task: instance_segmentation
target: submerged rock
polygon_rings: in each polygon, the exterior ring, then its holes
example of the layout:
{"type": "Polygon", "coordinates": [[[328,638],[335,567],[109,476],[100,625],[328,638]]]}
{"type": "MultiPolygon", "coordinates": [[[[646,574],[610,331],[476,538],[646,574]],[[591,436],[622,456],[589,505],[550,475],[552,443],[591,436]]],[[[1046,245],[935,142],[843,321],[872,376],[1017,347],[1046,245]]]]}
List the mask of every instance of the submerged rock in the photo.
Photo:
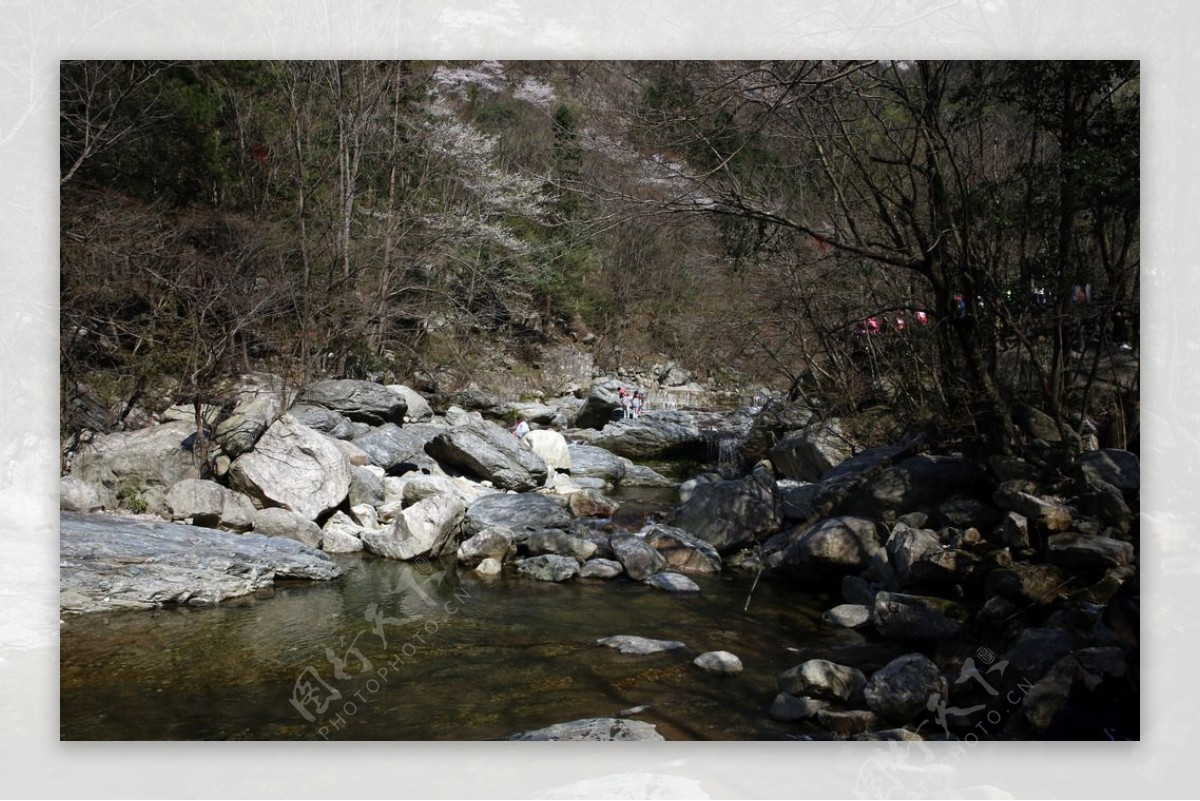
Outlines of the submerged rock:
{"type": "Polygon", "coordinates": [[[645,584],[670,592],[700,592],[699,586],[689,578],[679,573],[665,572],[659,572],[644,580],[645,584]]]}
{"type": "Polygon", "coordinates": [[[686,644],[682,642],[652,639],[634,635],[615,635],[596,640],[597,644],[618,649],[621,653],[628,654],[646,655],[660,652],[685,648],[686,644]]]}

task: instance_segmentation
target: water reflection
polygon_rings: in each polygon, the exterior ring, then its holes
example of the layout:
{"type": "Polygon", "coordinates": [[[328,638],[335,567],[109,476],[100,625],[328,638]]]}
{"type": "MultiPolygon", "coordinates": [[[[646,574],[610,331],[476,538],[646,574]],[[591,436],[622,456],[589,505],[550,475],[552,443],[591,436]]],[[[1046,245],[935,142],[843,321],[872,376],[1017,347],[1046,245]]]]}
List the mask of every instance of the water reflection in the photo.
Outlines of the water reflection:
{"type": "Polygon", "coordinates": [[[338,557],[347,569],[343,577],[325,584],[287,583],[269,593],[211,608],[104,614],[68,619],[61,634],[61,732],[63,739],[487,739],[583,717],[610,716],[631,706],[649,705],[637,718],[655,723],[668,739],[754,739],[783,737],[788,729],[766,717],[778,673],[796,663],[797,648],[823,648],[851,635],[822,632],[817,621],[825,602],[763,580],[747,615],[742,612],[751,576],[697,577],[702,593],[676,596],[624,580],[548,584],[507,575],[486,579],[450,564],[407,564],[360,554],[338,557]],[[632,657],[594,644],[596,639],[618,633],[685,641],[688,650],[632,657]],[[740,656],[747,670],[734,677],[711,676],[690,664],[693,657],[706,650],[728,650],[740,656]]]}

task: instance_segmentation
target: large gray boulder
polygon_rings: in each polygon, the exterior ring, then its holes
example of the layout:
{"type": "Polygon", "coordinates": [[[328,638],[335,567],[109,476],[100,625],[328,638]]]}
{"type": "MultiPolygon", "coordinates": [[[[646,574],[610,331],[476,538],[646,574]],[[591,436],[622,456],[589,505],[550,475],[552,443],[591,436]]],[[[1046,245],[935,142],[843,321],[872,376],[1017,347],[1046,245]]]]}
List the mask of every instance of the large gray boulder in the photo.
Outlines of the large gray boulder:
{"type": "Polygon", "coordinates": [[[716,549],[708,543],[682,529],[661,524],[656,524],[645,532],[644,541],[659,552],[664,558],[666,568],[684,573],[716,574],[721,571],[721,559],[716,549]]]}
{"type": "Polygon", "coordinates": [[[864,688],[864,696],[868,706],[872,711],[896,723],[905,723],[926,712],[929,698],[936,693],[942,698],[948,698],[948,682],[934,663],[921,653],[911,653],[896,658],[874,673],[864,688]]]}
{"type": "Polygon", "coordinates": [[[408,425],[403,427],[390,423],[378,427],[351,440],[352,443],[366,452],[372,464],[387,470],[391,469],[402,463],[410,463],[423,467],[428,458],[425,452],[425,445],[445,429],[429,424],[408,425]]]}
{"type": "Polygon", "coordinates": [[[509,432],[495,424],[485,421],[448,429],[434,437],[425,447],[427,453],[438,461],[467,471],[483,479],[491,481],[498,488],[522,492],[539,488],[544,484],[547,476],[547,464],[531,450],[525,447],[509,432]]]}
{"type": "Polygon", "coordinates": [[[607,485],[614,486],[622,483],[626,470],[623,460],[606,449],[591,445],[577,444],[569,444],[568,450],[571,461],[570,475],[574,478],[582,477],[602,479],[607,485]]]}
{"type": "Polygon", "coordinates": [[[214,438],[228,456],[233,458],[251,449],[258,439],[283,411],[283,401],[278,387],[266,386],[248,386],[239,391],[239,400],[228,417],[217,425],[214,431],[214,438]]]}
{"type": "Polygon", "coordinates": [[[178,521],[190,518],[192,524],[209,528],[221,528],[240,532],[249,530],[255,526],[255,508],[250,499],[243,494],[234,492],[212,481],[200,479],[184,479],[171,487],[166,494],[166,501],[173,521],[178,521]]]}
{"type": "Polygon", "coordinates": [[[165,493],[173,485],[186,478],[199,478],[199,469],[192,453],[181,448],[182,441],[195,431],[195,423],[180,421],[139,430],[98,436],[79,449],[72,463],[71,476],[92,485],[101,491],[104,508],[130,508],[131,504],[143,506],[149,511],[159,513],[166,510],[165,493]]]}
{"type": "Polygon", "coordinates": [[[544,741],[659,741],[666,739],[657,733],[656,725],[635,720],[619,718],[595,718],[556,724],[545,728],[520,733],[508,737],[509,740],[544,741]]]}
{"type": "Polygon", "coordinates": [[[350,464],[344,454],[323,435],[285,415],[268,429],[259,440],[254,450],[243,454],[234,461],[229,472],[231,487],[250,496],[263,506],[282,506],[313,520],[326,511],[337,506],[347,497],[350,483],[350,464]]]}
{"type": "Polygon", "coordinates": [[[568,445],[564,437],[559,432],[546,429],[529,431],[525,438],[525,443],[533,452],[539,456],[548,468],[563,471],[571,471],[572,463],[568,445]]]}
{"type": "Polygon", "coordinates": [[[1062,571],[1052,565],[1030,564],[1014,564],[1010,567],[994,569],[987,573],[984,583],[985,593],[989,596],[998,596],[1024,607],[1032,605],[1047,605],[1057,600],[1067,586],[1062,571]]]}
{"type": "Polygon", "coordinates": [[[412,560],[420,557],[439,556],[455,547],[466,507],[460,499],[452,495],[440,495],[424,499],[403,510],[388,529],[364,530],[362,537],[364,548],[378,555],[399,560],[412,560]]]}
{"type": "Polygon", "coordinates": [[[604,448],[618,455],[633,459],[662,459],[702,457],[706,453],[707,444],[705,436],[696,425],[694,418],[686,412],[656,411],[646,413],[635,419],[618,421],[604,426],[599,435],[593,438],[591,444],[604,448]]]}
{"type": "Polygon", "coordinates": [[[697,485],[676,516],[675,524],[714,546],[721,553],[727,553],[752,542],[757,538],[777,530],[781,522],[780,506],[774,479],[765,464],[759,464],[750,475],[742,479],[713,481],[697,485]]]}
{"type": "Polygon", "coordinates": [[[769,400],[755,415],[739,449],[744,462],[753,464],[767,457],[768,451],[791,432],[799,431],[811,423],[815,412],[803,405],[780,400],[769,400]]]}
{"type": "Polygon", "coordinates": [[[560,410],[557,406],[553,406],[540,403],[516,402],[511,402],[501,406],[500,411],[505,418],[514,419],[519,416],[523,418],[532,425],[547,427],[555,425],[557,420],[561,422],[560,410]]]}
{"type": "Polygon", "coordinates": [[[490,527],[504,528],[516,532],[549,528],[569,528],[572,518],[566,510],[552,499],[544,495],[533,493],[497,494],[484,496],[471,503],[467,510],[464,522],[464,532],[468,537],[490,527]]]}
{"type": "Polygon", "coordinates": [[[903,523],[896,523],[889,537],[886,546],[889,560],[902,584],[907,584],[910,580],[914,565],[929,556],[939,553],[942,549],[942,545],[936,533],[931,530],[913,528],[903,523]]]}
{"type": "Polygon", "coordinates": [[[623,383],[615,380],[609,380],[593,386],[584,401],[575,418],[575,425],[580,428],[588,428],[601,429],[621,414],[618,392],[623,383]]]}
{"type": "Polygon", "coordinates": [[[427,475],[418,472],[406,474],[400,478],[388,477],[384,479],[385,501],[390,503],[400,498],[405,506],[435,495],[450,494],[458,497],[468,506],[476,500],[487,495],[497,494],[503,492],[463,477],[451,477],[443,475],[427,475]]]}
{"type": "Polygon", "coordinates": [[[1132,543],[1105,536],[1068,533],[1049,536],[1047,558],[1051,563],[1067,568],[1097,568],[1116,567],[1132,564],[1136,555],[1132,543]]]}
{"type": "Polygon", "coordinates": [[[337,439],[348,440],[356,436],[360,433],[357,426],[344,416],[334,411],[321,406],[303,403],[296,403],[289,408],[288,413],[299,423],[337,439]]]}
{"type": "Polygon", "coordinates": [[[833,419],[814,424],[789,434],[768,451],[768,458],[782,477],[804,481],[816,481],[834,467],[854,454],[856,447],[843,430],[839,420],[833,419]]]}
{"type": "Polygon", "coordinates": [[[961,456],[919,455],[907,458],[883,470],[869,485],[867,490],[875,509],[894,511],[900,513],[936,506],[953,493],[967,490],[977,485],[983,479],[980,471],[967,459],[961,456]]]}
{"type": "Polygon", "coordinates": [[[603,558],[593,558],[583,564],[578,574],[580,578],[610,579],[620,575],[623,571],[622,565],[614,560],[603,558]]]}
{"type": "Polygon", "coordinates": [[[847,701],[863,689],[866,683],[865,675],[856,668],[839,664],[823,659],[811,659],[781,673],[778,678],[778,687],[781,692],[793,695],[829,701],[847,701]]]}
{"type": "Polygon", "coordinates": [[[1070,654],[1081,643],[1078,635],[1066,629],[1046,627],[1024,629],[1002,656],[1023,680],[1035,681],[1043,677],[1056,661],[1070,654]]]}
{"type": "Polygon", "coordinates": [[[660,553],[640,538],[629,533],[610,537],[610,546],[616,559],[621,563],[629,577],[638,581],[643,580],[665,568],[666,561],[660,553]]]}
{"type": "Polygon", "coordinates": [[[338,510],[325,521],[321,531],[321,548],[327,553],[355,553],[363,551],[365,547],[363,540],[365,529],[359,522],[342,511],[338,510]]]}
{"type": "Polygon", "coordinates": [[[1091,647],[1081,649],[1057,660],[1027,692],[1021,702],[1021,709],[1026,722],[1038,733],[1046,732],[1053,720],[1055,713],[1067,703],[1073,683],[1082,677],[1084,673],[1104,679],[1123,679],[1128,672],[1123,650],[1113,647],[1091,647]]]}
{"type": "Polygon", "coordinates": [[[1107,448],[1082,454],[1076,458],[1076,464],[1085,474],[1107,483],[1126,493],[1137,492],[1140,488],[1140,464],[1137,455],[1123,450],[1107,448]]]}
{"type": "Polygon", "coordinates": [[[1055,499],[1043,498],[1024,491],[1022,481],[1009,481],[1000,485],[993,494],[993,501],[1003,510],[1015,512],[1025,517],[1029,522],[1046,531],[1053,532],[1064,532],[1072,526],[1073,514],[1069,508],[1055,499]]]}
{"type": "Polygon", "coordinates": [[[953,637],[959,634],[968,615],[967,611],[959,604],[936,597],[887,592],[879,592],[875,597],[871,621],[877,632],[884,637],[906,641],[934,641],[953,637]]]}
{"type": "Polygon", "coordinates": [[[406,385],[386,385],[386,389],[404,398],[407,408],[405,415],[409,422],[420,423],[431,421],[434,415],[433,410],[428,401],[420,394],[406,385]]]}
{"type": "Polygon", "coordinates": [[[1054,418],[1039,409],[1025,403],[1015,403],[1012,409],[1012,418],[1014,423],[1026,434],[1031,438],[1036,438],[1053,443],[1062,442],[1062,434],[1054,418]]]}
{"type": "Polygon", "coordinates": [[[610,518],[620,508],[620,504],[605,495],[599,489],[583,489],[572,493],[567,496],[568,508],[576,518],[589,517],[610,518]]]}
{"type": "Polygon", "coordinates": [[[60,479],[60,507],[61,511],[90,512],[97,511],[104,508],[104,502],[100,489],[94,485],[73,476],[65,476],[60,479]]]}
{"type": "Polygon", "coordinates": [[[386,501],[383,479],[379,473],[375,472],[378,468],[370,469],[359,466],[351,466],[351,481],[349,487],[348,494],[350,505],[368,504],[375,507],[382,506],[386,501]]]}
{"type": "Polygon", "coordinates": [[[836,572],[844,573],[858,571],[867,567],[872,556],[880,547],[877,524],[872,519],[852,516],[840,516],[822,520],[809,527],[799,529],[791,535],[781,549],[769,555],[766,562],[767,567],[787,572],[809,574],[836,572]]]}
{"type": "Polygon", "coordinates": [[[571,556],[582,563],[593,556],[597,550],[597,545],[590,541],[573,536],[561,530],[555,529],[542,529],[531,533],[526,541],[525,546],[531,555],[552,554],[571,556]]]}
{"type": "Polygon", "coordinates": [[[519,575],[547,582],[560,582],[568,580],[579,572],[580,566],[579,562],[572,557],[553,554],[544,554],[519,561],[517,570],[519,575]]]}
{"type": "Polygon", "coordinates": [[[269,507],[256,511],[254,521],[254,533],[270,537],[285,537],[299,541],[313,548],[320,548],[322,543],[322,530],[315,522],[288,510],[278,507],[269,507]]]}
{"type": "Polygon", "coordinates": [[[297,402],[326,408],[338,412],[351,420],[375,426],[390,422],[401,424],[407,411],[407,403],[404,396],[389,390],[382,385],[366,381],[343,379],[328,379],[314,382],[304,389],[297,402]]]}
{"type": "Polygon", "coordinates": [[[244,535],[193,526],[104,515],[89,515],[64,512],[61,516],[59,552],[60,601],[63,611],[79,613],[123,609],[148,609],[170,604],[211,605],[228,598],[249,594],[282,578],[320,580],[332,579],[342,572],[336,563],[317,550],[288,538],[270,538],[255,534],[244,535]]]}
{"type": "Polygon", "coordinates": [[[480,563],[485,559],[490,558],[502,563],[508,560],[516,551],[512,532],[503,528],[487,528],[464,540],[459,546],[456,554],[458,561],[468,567],[472,567],[480,563]]]}

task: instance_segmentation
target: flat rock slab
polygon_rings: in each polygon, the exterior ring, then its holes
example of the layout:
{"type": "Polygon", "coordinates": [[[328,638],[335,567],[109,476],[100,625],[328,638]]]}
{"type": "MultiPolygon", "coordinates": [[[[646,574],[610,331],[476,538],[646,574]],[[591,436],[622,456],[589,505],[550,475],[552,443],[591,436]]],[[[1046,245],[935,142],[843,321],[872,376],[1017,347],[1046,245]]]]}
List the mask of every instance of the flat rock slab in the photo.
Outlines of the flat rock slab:
{"type": "Polygon", "coordinates": [[[640,721],[617,718],[594,718],[561,723],[544,728],[520,733],[510,736],[507,740],[540,741],[660,741],[666,739],[657,732],[656,725],[640,721]]]}
{"type": "Polygon", "coordinates": [[[678,641],[657,640],[633,635],[617,635],[598,639],[596,643],[618,649],[621,653],[643,655],[678,649],[687,647],[685,643],[678,641]]]}
{"type": "Polygon", "coordinates": [[[252,534],[241,535],[207,528],[159,521],[63,512],[61,516],[60,551],[60,601],[63,611],[79,613],[123,609],[148,609],[170,604],[210,605],[232,597],[248,594],[273,583],[276,578],[327,580],[342,574],[339,566],[324,553],[293,539],[252,534]]]}

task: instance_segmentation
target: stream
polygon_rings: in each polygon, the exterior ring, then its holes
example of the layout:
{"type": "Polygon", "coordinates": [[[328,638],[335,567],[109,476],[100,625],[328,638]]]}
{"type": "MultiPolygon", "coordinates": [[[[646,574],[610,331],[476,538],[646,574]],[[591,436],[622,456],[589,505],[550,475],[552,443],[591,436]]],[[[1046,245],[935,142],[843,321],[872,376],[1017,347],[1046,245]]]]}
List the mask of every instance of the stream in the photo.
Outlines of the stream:
{"type": "MultiPolygon", "coordinates": [[[[612,716],[630,707],[647,706],[631,717],[656,724],[666,739],[781,739],[796,729],[767,717],[779,672],[832,648],[861,645],[859,635],[821,627],[820,614],[831,601],[763,578],[755,589],[748,613],[743,610],[754,574],[729,570],[716,577],[694,576],[701,593],[671,594],[624,579],[543,583],[506,574],[488,579],[451,563],[401,562],[356,553],[337,557],[345,575],[325,583],[285,582],[259,594],[206,607],[95,614],[66,618],[60,630],[61,738],[65,740],[324,739],[373,740],[487,740],[578,718],[612,716]],[[596,639],[620,633],[685,642],[688,648],[645,656],[629,655],[596,644],[596,639]],[[728,650],[740,657],[746,669],[737,676],[715,676],[700,670],[690,660],[708,650],[728,650]]],[[[636,529],[646,514],[667,506],[675,491],[638,490],[615,494],[623,505],[618,524],[636,529]]]]}

